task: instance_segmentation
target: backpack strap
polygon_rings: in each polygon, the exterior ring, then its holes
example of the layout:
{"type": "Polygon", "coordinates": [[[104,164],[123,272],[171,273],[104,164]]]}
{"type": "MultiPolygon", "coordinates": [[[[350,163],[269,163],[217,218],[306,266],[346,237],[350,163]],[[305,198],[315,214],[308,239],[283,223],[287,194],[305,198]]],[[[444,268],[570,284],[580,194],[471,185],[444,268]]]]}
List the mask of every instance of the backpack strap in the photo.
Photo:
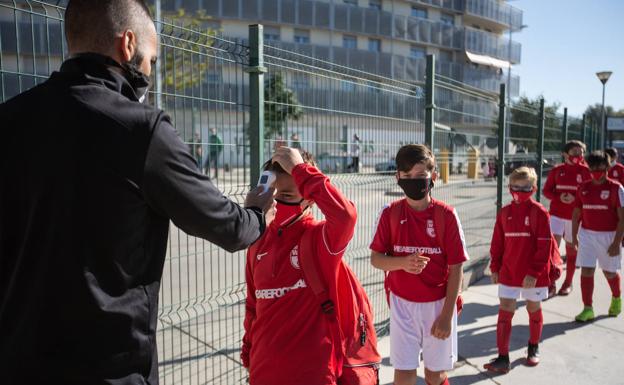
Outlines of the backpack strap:
{"type": "Polygon", "coordinates": [[[311,229],[306,229],[303,234],[300,242],[299,251],[299,259],[305,280],[317,299],[324,314],[336,317],[335,310],[335,305],[331,299],[325,283],[321,275],[317,262],[317,258],[313,258],[316,250],[313,240],[317,225],[311,229]]]}
{"type": "Polygon", "coordinates": [[[315,226],[310,229],[306,229],[302,235],[299,247],[299,261],[304,277],[305,281],[312,291],[320,307],[328,322],[332,340],[338,348],[334,350],[338,369],[337,378],[342,374],[342,368],[346,358],[344,339],[336,311],[336,306],[331,298],[326,284],[322,276],[318,261],[315,243],[315,234],[319,231],[316,229],[323,229],[323,226],[315,226]]]}

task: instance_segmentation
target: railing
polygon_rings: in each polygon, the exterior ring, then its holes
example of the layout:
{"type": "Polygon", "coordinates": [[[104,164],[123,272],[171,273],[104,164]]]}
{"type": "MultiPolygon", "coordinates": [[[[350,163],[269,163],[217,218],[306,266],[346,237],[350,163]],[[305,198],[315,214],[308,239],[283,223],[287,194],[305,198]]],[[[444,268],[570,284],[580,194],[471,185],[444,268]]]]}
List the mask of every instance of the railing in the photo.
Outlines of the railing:
{"type": "Polygon", "coordinates": [[[465,9],[466,13],[493,21],[499,24],[516,29],[520,28],[522,26],[523,16],[523,11],[508,4],[497,0],[466,0],[466,5],[465,9]]]}

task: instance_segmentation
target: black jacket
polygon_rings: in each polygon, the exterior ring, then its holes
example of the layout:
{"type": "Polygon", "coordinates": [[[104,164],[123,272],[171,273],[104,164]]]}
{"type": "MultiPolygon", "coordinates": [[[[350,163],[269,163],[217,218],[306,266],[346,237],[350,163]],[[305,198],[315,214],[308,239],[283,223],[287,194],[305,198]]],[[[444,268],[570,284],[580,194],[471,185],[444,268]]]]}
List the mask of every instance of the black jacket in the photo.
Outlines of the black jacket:
{"type": "Polygon", "coordinates": [[[197,163],[176,133],[168,116],[160,110],[140,103],[126,76],[102,56],[86,55],[68,60],[48,81],[0,105],[0,383],[117,384],[157,384],[158,368],[155,340],[159,289],[166,252],[169,220],[190,235],[201,237],[230,251],[242,250],[253,243],[264,230],[264,219],[260,209],[243,209],[223,196],[197,168],[197,163]]]}

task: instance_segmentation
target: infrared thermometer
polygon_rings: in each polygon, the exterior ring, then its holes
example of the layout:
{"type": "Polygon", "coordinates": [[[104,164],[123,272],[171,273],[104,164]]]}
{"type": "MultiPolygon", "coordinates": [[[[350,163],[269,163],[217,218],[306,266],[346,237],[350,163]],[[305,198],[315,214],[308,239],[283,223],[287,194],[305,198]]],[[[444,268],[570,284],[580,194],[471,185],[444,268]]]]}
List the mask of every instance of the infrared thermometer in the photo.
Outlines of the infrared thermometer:
{"type": "Polygon", "coordinates": [[[264,171],[261,175],[258,182],[258,186],[262,186],[263,190],[262,194],[267,192],[273,185],[275,183],[276,177],[275,173],[271,171],[264,171]]]}

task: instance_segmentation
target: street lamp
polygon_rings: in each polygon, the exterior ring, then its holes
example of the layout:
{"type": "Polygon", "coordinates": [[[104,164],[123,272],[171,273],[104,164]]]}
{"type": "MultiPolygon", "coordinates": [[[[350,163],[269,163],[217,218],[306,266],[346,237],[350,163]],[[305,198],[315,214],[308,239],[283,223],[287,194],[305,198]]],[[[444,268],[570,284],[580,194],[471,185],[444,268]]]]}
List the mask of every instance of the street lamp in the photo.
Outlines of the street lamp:
{"type": "Polygon", "coordinates": [[[612,74],[612,71],[604,71],[600,72],[595,73],[601,82],[603,86],[602,99],[602,106],[601,123],[602,143],[604,149],[606,146],[606,137],[605,114],[605,92],[606,84],[612,74]]]}

